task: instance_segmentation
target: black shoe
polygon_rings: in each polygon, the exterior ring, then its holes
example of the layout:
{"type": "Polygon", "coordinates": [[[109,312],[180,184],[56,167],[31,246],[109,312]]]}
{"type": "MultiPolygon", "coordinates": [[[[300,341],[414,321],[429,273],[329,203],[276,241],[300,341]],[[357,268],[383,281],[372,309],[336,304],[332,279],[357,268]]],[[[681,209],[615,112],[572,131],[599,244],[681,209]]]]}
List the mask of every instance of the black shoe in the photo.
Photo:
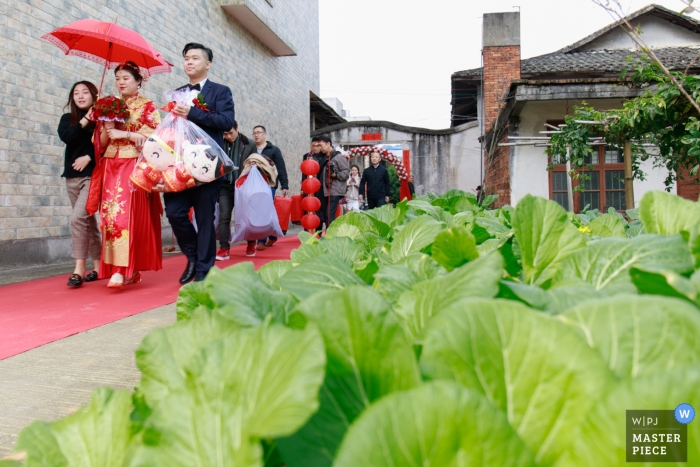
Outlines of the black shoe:
{"type": "Polygon", "coordinates": [[[72,274],[69,278],[67,285],[70,287],[77,287],[81,286],[83,282],[83,278],[80,275],[76,274],[72,274]]]}
{"type": "Polygon", "coordinates": [[[194,279],[195,275],[195,266],[196,266],[195,262],[188,261],[187,265],[182,275],[179,280],[180,283],[184,285],[184,284],[188,283],[194,279]]]}
{"type": "Polygon", "coordinates": [[[93,270],[93,271],[87,274],[84,279],[84,282],[90,282],[98,280],[98,272],[93,270]]]}

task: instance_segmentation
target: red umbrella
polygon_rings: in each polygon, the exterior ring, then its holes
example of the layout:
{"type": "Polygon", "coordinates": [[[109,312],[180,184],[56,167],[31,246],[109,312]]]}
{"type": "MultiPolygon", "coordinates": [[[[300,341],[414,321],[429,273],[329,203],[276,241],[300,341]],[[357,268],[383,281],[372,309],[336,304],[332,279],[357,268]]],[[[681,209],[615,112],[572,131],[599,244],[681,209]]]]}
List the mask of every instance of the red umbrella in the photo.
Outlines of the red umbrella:
{"type": "MultiPolygon", "coordinates": [[[[76,21],[42,36],[46,40],[58,47],[67,55],[73,55],[85,58],[105,66],[102,77],[104,81],[104,72],[107,68],[111,69],[126,61],[132,61],[139,66],[144,77],[159,73],[170,72],[173,65],[166,61],[140,34],[116,24],[89,19],[85,19],[76,21]]],[[[102,81],[99,88],[101,93],[102,81]]]]}

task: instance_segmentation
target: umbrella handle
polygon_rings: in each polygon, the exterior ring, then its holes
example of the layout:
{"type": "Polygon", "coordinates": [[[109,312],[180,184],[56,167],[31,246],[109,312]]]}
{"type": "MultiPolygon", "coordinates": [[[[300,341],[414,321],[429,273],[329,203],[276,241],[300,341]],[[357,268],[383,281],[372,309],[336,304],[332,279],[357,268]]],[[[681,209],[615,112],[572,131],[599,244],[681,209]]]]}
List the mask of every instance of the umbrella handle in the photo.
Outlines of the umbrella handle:
{"type": "Polygon", "coordinates": [[[98,92],[98,98],[102,93],[102,89],[106,71],[111,61],[111,57],[113,48],[113,43],[109,41],[108,52],[106,62],[104,67],[100,84],[98,92]]]}

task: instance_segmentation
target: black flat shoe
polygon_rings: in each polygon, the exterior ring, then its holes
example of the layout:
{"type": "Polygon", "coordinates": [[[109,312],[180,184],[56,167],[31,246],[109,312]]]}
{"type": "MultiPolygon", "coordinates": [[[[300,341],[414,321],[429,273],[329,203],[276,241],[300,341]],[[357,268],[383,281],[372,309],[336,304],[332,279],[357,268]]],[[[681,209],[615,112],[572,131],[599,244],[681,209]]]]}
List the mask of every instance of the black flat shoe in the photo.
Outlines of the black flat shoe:
{"type": "Polygon", "coordinates": [[[77,287],[81,286],[83,282],[83,278],[80,275],[76,274],[72,274],[69,278],[67,285],[70,287],[77,287]]]}
{"type": "Polygon", "coordinates": [[[98,275],[97,271],[93,271],[89,273],[88,273],[83,280],[85,282],[90,282],[98,280],[98,275]]]}
{"type": "Polygon", "coordinates": [[[187,265],[181,277],[180,276],[179,282],[184,285],[184,284],[188,283],[194,279],[195,275],[195,266],[196,266],[195,262],[190,262],[188,261],[187,265]]]}

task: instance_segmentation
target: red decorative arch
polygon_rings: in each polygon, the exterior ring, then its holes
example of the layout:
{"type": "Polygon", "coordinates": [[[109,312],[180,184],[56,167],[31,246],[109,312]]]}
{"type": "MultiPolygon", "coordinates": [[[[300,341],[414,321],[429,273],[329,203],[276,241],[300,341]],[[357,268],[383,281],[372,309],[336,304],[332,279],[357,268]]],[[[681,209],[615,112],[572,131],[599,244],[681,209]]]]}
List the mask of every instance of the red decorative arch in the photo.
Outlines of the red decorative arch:
{"type": "Polygon", "coordinates": [[[381,158],[393,165],[401,182],[400,199],[412,199],[408,186],[408,182],[409,174],[404,165],[402,159],[386,149],[376,146],[360,146],[349,149],[345,156],[348,159],[359,156],[364,157],[369,157],[371,153],[378,152],[381,156],[381,158]]]}
{"type": "Polygon", "coordinates": [[[391,152],[383,148],[375,146],[361,146],[359,147],[354,147],[348,150],[345,157],[348,159],[359,156],[365,157],[369,157],[372,152],[378,152],[382,158],[393,165],[396,170],[399,179],[403,182],[407,181],[410,174],[407,171],[403,164],[402,159],[391,152]]]}

